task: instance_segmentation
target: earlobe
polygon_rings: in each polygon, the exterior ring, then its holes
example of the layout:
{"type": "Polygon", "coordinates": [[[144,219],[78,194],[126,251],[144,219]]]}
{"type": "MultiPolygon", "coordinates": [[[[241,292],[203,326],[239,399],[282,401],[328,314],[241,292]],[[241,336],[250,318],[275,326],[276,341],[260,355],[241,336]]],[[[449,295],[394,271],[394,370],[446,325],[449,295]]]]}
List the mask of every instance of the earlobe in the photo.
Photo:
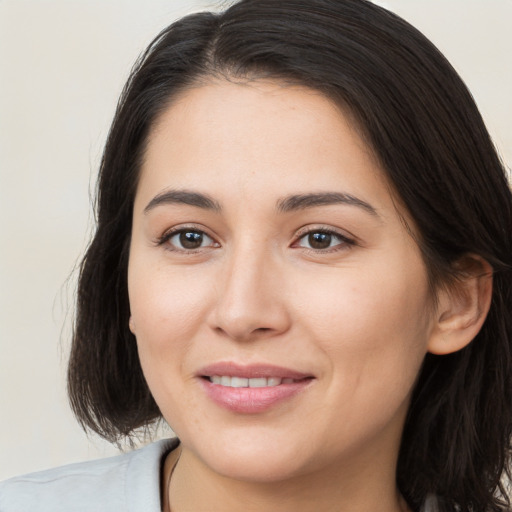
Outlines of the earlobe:
{"type": "Polygon", "coordinates": [[[443,355],[455,352],[467,346],[479,332],[484,322],[490,308],[492,293],[492,268],[488,262],[479,256],[470,254],[466,256],[457,262],[459,275],[455,281],[446,288],[439,291],[438,298],[438,305],[434,321],[435,321],[428,345],[428,351],[434,354],[443,355]]]}
{"type": "Polygon", "coordinates": [[[133,321],[132,316],[130,316],[129,321],[129,328],[133,335],[134,334],[135,336],[135,326],[133,321]]]}

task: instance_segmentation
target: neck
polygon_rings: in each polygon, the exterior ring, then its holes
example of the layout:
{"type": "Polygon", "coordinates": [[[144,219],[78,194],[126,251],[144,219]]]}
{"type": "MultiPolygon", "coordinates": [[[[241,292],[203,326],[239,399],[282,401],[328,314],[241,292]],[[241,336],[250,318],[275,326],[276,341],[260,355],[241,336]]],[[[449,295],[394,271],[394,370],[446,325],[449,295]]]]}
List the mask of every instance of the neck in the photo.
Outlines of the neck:
{"type": "Polygon", "coordinates": [[[298,475],[283,480],[268,482],[257,482],[237,480],[216,473],[206,466],[191,452],[185,448],[181,454],[173,452],[166,462],[166,476],[172,475],[164,500],[164,511],[187,512],[202,510],[227,512],[243,510],[247,512],[308,512],[319,510],[327,512],[366,512],[370,510],[378,510],[382,512],[406,512],[408,508],[396,488],[394,467],[391,472],[376,459],[370,464],[360,465],[353,462],[345,467],[328,468],[305,475],[298,475]]]}

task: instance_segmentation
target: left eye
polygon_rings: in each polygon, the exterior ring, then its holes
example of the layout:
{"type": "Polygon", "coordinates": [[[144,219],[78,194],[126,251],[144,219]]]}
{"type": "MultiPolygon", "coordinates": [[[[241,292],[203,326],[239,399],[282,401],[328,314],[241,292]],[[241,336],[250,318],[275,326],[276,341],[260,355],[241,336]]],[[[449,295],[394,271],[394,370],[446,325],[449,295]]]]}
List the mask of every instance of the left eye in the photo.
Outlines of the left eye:
{"type": "Polygon", "coordinates": [[[350,241],[344,237],[335,233],[324,231],[312,231],[302,236],[295,245],[297,246],[317,250],[323,250],[328,249],[345,244],[350,243],[350,241]]]}
{"type": "Polygon", "coordinates": [[[168,243],[175,248],[185,250],[193,250],[205,247],[212,246],[214,242],[211,237],[210,237],[201,231],[193,230],[187,229],[189,230],[183,230],[173,233],[168,239],[168,243]]]}

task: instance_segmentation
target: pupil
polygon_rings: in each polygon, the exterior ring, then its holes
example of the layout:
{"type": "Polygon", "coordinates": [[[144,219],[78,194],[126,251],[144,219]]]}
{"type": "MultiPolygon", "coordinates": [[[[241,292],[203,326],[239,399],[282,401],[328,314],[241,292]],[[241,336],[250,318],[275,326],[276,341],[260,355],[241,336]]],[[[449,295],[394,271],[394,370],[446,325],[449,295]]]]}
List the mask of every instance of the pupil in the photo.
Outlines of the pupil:
{"type": "Polygon", "coordinates": [[[308,241],[311,247],[315,249],[324,249],[329,247],[331,243],[332,236],[327,233],[311,233],[308,237],[308,241]]]}
{"type": "Polygon", "coordinates": [[[196,232],[181,232],[180,235],[180,242],[183,247],[187,249],[195,249],[201,247],[203,240],[203,234],[196,232]]]}

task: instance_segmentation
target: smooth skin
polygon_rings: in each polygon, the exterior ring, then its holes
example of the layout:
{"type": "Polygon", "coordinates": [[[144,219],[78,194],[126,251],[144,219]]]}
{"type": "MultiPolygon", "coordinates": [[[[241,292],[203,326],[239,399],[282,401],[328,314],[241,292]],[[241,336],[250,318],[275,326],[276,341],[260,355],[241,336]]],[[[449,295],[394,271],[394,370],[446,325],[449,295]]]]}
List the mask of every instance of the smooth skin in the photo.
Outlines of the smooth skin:
{"type": "MultiPolygon", "coordinates": [[[[429,291],[426,268],[416,243],[404,225],[402,214],[414,231],[414,224],[399,207],[381,168],[348,117],[327,98],[306,88],[259,80],[240,83],[215,80],[184,91],[159,118],[150,135],[135,200],[128,275],[132,330],[136,336],[142,366],[149,386],[165,418],[181,440],[181,454],[166,493],[172,512],[289,511],[399,512],[407,509],[396,487],[395,472],[401,433],[414,383],[426,352],[448,353],[463,347],[477,334],[488,310],[492,285],[487,263],[469,255],[478,272],[457,285],[459,294],[440,289],[437,308],[429,291]],[[315,377],[301,393],[256,414],[244,414],[223,408],[209,398],[201,385],[200,369],[219,360],[242,364],[263,363],[287,367],[315,377]]],[[[176,460],[168,459],[167,472],[176,460]]]]}

